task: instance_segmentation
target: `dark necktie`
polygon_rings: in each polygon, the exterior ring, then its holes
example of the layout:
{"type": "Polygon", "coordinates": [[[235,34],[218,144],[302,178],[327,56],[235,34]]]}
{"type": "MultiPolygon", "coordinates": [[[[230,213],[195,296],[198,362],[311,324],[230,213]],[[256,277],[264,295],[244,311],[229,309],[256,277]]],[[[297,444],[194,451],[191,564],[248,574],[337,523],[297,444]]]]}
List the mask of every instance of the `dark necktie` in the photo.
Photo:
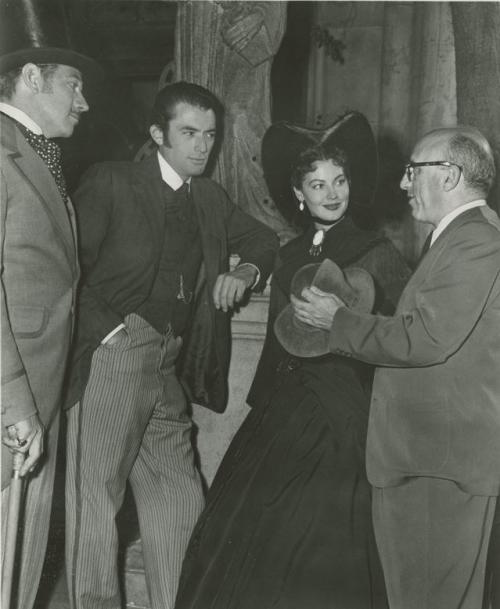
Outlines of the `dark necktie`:
{"type": "Polygon", "coordinates": [[[185,181],[181,187],[174,191],[164,182],[164,187],[166,206],[166,212],[167,216],[174,216],[181,220],[185,221],[188,215],[189,205],[189,185],[185,181]]]}
{"type": "Polygon", "coordinates": [[[429,249],[430,249],[433,232],[432,230],[428,235],[424,243],[418,262],[419,263],[423,258],[429,249]]]}
{"type": "Polygon", "coordinates": [[[66,184],[62,170],[61,161],[61,150],[58,144],[53,141],[48,139],[43,134],[37,134],[20,124],[20,128],[27,141],[45,163],[53,177],[64,201],[66,202],[67,196],[66,184]]]}
{"type": "Polygon", "coordinates": [[[185,181],[180,188],[175,191],[174,196],[175,194],[175,199],[181,203],[181,204],[188,200],[189,196],[190,189],[189,188],[189,184],[185,181]]]}

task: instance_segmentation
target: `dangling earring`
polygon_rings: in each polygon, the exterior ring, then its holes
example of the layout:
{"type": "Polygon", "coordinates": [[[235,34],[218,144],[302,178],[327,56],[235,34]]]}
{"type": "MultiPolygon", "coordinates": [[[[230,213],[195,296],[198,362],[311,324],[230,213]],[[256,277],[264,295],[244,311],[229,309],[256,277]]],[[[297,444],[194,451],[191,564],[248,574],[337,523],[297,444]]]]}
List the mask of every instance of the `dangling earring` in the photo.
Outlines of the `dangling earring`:
{"type": "Polygon", "coordinates": [[[293,190],[296,198],[298,202],[298,208],[300,212],[303,212],[305,208],[303,195],[301,192],[294,188],[293,190]]]}

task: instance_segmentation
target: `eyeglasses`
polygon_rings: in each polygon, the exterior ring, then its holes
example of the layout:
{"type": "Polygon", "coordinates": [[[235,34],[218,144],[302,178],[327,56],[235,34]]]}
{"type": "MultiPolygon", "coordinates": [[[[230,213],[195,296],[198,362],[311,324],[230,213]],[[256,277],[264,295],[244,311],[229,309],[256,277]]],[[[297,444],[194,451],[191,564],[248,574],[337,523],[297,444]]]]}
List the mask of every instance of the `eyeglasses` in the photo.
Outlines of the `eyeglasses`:
{"type": "Polygon", "coordinates": [[[463,171],[462,167],[458,164],[446,161],[432,161],[428,162],[410,162],[405,164],[404,168],[406,176],[410,183],[413,179],[414,174],[413,170],[415,167],[432,166],[440,166],[449,167],[454,166],[458,167],[461,172],[463,171]]]}

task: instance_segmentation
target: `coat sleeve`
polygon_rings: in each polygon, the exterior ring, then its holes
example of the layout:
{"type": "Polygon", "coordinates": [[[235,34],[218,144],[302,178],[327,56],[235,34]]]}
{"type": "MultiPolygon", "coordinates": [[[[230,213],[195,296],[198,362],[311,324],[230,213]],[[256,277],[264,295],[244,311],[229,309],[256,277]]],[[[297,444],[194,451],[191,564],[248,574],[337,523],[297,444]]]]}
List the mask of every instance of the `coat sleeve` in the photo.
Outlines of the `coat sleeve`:
{"type": "Polygon", "coordinates": [[[394,317],[386,317],[355,313],[345,308],[340,309],[335,316],[330,333],[330,351],[349,356],[380,366],[405,367],[428,366],[444,362],[459,349],[480,319],[491,298],[500,298],[500,240],[497,233],[492,239],[492,231],[498,232],[493,228],[478,223],[464,227],[454,238],[454,243],[441,253],[418,286],[414,286],[414,280],[410,281],[408,288],[415,291],[412,298],[405,299],[394,317]],[[412,304],[406,310],[402,307],[406,301],[412,304]]]}
{"type": "Polygon", "coordinates": [[[228,243],[231,254],[238,254],[240,258],[240,264],[251,263],[259,269],[260,275],[258,283],[253,287],[253,291],[263,291],[274,264],[279,245],[278,237],[272,230],[230,202],[225,192],[226,207],[228,211],[227,224],[228,243]]]}
{"type": "Polygon", "coordinates": [[[121,315],[114,311],[100,295],[99,286],[94,285],[87,280],[99,258],[99,252],[108,232],[113,212],[113,182],[111,169],[105,165],[96,165],[88,170],[84,176],[73,198],[77,217],[79,232],[79,250],[82,273],[82,280],[79,295],[78,320],[77,332],[89,337],[94,344],[98,344],[103,338],[123,321],[121,315]]]}
{"type": "MultiPolygon", "coordinates": [[[[266,404],[273,390],[278,367],[282,361],[287,359],[289,355],[276,338],[274,331],[274,323],[278,315],[286,306],[289,302],[289,298],[282,290],[277,281],[273,280],[271,284],[271,288],[268,318],[266,328],[266,334],[262,351],[257,367],[255,375],[247,398],[247,402],[250,406],[254,407],[262,404],[266,404]]],[[[279,259],[275,268],[279,268],[279,259]]]]}
{"type": "Polygon", "coordinates": [[[37,412],[35,401],[31,390],[26,372],[17,345],[15,336],[11,326],[8,307],[8,296],[4,288],[4,255],[8,198],[6,183],[3,173],[0,173],[0,190],[1,238],[0,246],[1,298],[1,365],[2,403],[2,426],[9,426],[30,417],[37,412]]]}

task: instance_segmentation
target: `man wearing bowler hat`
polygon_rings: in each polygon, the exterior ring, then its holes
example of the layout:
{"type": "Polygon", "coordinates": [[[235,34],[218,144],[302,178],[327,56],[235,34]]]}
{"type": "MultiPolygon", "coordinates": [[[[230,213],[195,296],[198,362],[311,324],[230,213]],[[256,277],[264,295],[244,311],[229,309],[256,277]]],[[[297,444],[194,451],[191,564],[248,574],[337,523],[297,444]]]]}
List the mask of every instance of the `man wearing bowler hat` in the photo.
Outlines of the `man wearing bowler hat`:
{"type": "Polygon", "coordinates": [[[18,545],[19,587],[11,592],[21,609],[31,609],[35,599],[46,549],[51,505],[63,378],[72,334],[75,290],[79,274],[76,251],[74,214],[66,190],[61,168],[59,147],[51,138],[70,137],[82,114],[89,109],[82,92],[82,73],[92,67],[92,61],[69,48],[57,3],[19,0],[0,0],[0,32],[1,234],[0,255],[1,259],[2,487],[2,539],[5,539],[6,517],[13,452],[25,453],[25,460],[20,473],[26,480],[22,543],[18,545]]]}
{"type": "Polygon", "coordinates": [[[378,365],[373,386],[367,444],[367,473],[373,488],[373,521],[391,609],[476,609],[482,606],[486,558],[500,482],[500,377],[498,368],[500,345],[500,219],[485,201],[496,174],[492,151],[483,134],[470,126],[432,130],[416,144],[401,181],[401,188],[407,191],[414,219],[434,226],[429,247],[403,292],[393,318],[355,313],[334,296],[326,296],[314,288],[302,290],[302,299],[292,298],[298,320],[325,330],[330,351],[378,365]]]}

